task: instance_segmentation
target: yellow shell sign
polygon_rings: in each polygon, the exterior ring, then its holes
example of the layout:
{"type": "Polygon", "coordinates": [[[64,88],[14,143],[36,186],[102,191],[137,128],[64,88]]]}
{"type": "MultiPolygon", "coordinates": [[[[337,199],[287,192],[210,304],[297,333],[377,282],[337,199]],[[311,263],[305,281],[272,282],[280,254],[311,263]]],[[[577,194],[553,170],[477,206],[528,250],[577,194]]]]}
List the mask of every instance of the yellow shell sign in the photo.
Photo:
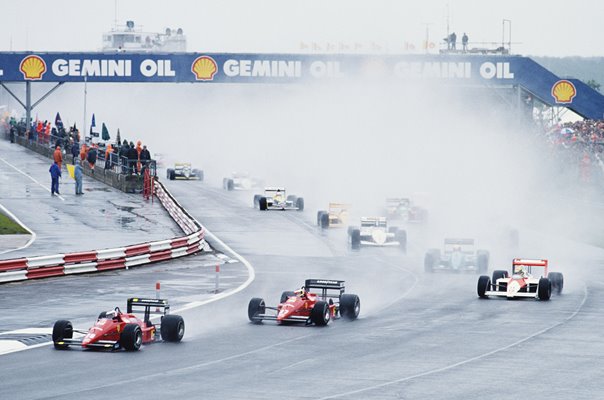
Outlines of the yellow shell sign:
{"type": "Polygon", "coordinates": [[[22,60],[20,64],[20,70],[23,74],[24,78],[30,80],[41,80],[43,74],[47,71],[46,64],[42,58],[36,55],[29,55],[22,60]]]}
{"type": "Polygon", "coordinates": [[[206,56],[200,56],[192,63],[191,70],[195,76],[196,80],[207,81],[212,81],[218,69],[216,61],[212,57],[206,56]]]}
{"type": "Polygon", "coordinates": [[[552,86],[551,93],[557,103],[562,104],[568,104],[572,102],[577,93],[576,89],[573,83],[567,80],[559,80],[552,86]]]}

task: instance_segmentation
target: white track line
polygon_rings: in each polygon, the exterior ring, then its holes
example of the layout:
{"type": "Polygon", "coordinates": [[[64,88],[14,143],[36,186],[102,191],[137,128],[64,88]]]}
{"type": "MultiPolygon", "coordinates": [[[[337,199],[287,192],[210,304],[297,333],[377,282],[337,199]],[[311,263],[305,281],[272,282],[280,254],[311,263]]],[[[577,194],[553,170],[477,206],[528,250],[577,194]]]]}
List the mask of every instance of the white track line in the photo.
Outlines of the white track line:
{"type": "Polygon", "coordinates": [[[0,251],[0,254],[4,254],[15,251],[24,249],[30,246],[36,239],[36,233],[27,226],[21,221],[11,212],[5,207],[1,204],[0,205],[0,209],[2,209],[4,213],[8,215],[9,216],[32,235],[29,241],[23,246],[15,249],[11,249],[2,251],[0,251]]]}
{"type": "MultiPolygon", "coordinates": [[[[236,288],[211,297],[211,298],[201,301],[197,301],[189,303],[178,309],[172,310],[175,312],[180,312],[202,306],[225,298],[233,295],[247,288],[255,279],[255,271],[252,265],[243,257],[236,252],[204,227],[205,233],[206,235],[211,237],[211,240],[217,243],[229,252],[243,264],[245,265],[248,271],[248,279],[243,284],[236,288]]],[[[16,348],[8,347],[4,349],[0,349],[0,355],[12,353],[50,345],[53,342],[46,342],[38,344],[21,348],[22,347],[16,348]]],[[[226,359],[218,361],[225,361],[226,359]]]]}
{"type": "Polygon", "coordinates": [[[548,327],[534,333],[524,338],[510,344],[465,360],[439,368],[434,369],[417,374],[386,382],[370,386],[360,389],[332,395],[320,398],[317,400],[324,400],[345,397],[389,386],[446,371],[482,359],[511,348],[528,341],[549,331],[573,319],[579,312],[587,300],[588,294],[587,286],[584,284],[584,296],[582,301],[573,313],[568,317],[548,327]]]}
{"type": "MultiPolygon", "coordinates": [[[[24,172],[1,157],[0,156],[0,160],[21,174],[25,176],[44,189],[48,192],[50,193],[51,191],[47,186],[42,184],[31,176],[24,172]]],[[[66,200],[60,195],[56,196],[61,199],[62,201],[66,200]]]]}

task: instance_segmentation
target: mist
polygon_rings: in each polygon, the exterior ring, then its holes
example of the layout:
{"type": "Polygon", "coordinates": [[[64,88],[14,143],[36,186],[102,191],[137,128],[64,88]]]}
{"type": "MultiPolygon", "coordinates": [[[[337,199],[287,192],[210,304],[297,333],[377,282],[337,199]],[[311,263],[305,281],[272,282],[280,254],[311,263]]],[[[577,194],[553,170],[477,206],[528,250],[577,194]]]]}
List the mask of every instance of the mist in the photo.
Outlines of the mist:
{"type": "MultiPolygon", "coordinates": [[[[189,162],[205,171],[206,184],[220,186],[223,178],[233,171],[247,171],[270,186],[284,186],[288,192],[306,198],[306,219],[312,222],[318,209],[325,209],[329,202],[345,202],[353,205],[353,224],[358,224],[358,216],[381,215],[387,197],[410,197],[419,192],[429,212],[429,223],[422,235],[425,247],[440,247],[444,237],[473,237],[479,247],[488,246],[495,255],[505,244],[505,230],[528,229],[544,232],[560,231],[569,236],[577,236],[578,210],[566,207],[568,196],[587,195],[573,176],[566,177],[550,158],[546,145],[489,96],[452,86],[404,81],[360,81],[356,80],[293,85],[115,84],[87,84],[87,120],[95,113],[97,123],[106,122],[113,139],[119,127],[122,140],[141,141],[149,146],[151,153],[163,153],[166,166],[176,162],[189,162]]],[[[39,106],[34,113],[40,118],[53,120],[58,110],[66,123],[82,125],[84,96],[82,84],[67,84],[39,106]]],[[[548,253],[532,253],[514,256],[548,257],[548,253]]],[[[581,225],[581,235],[590,235],[591,228],[581,225]]],[[[508,261],[511,253],[502,251],[508,261]]],[[[561,252],[553,245],[549,251],[561,252]]]]}

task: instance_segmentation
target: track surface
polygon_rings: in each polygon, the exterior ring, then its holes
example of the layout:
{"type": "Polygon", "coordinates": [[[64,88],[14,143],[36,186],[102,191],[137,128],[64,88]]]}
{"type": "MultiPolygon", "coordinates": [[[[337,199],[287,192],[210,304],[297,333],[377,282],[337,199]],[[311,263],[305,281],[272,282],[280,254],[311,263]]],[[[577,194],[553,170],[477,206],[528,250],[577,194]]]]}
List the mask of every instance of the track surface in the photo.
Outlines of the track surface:
{"type": "MultiPolygon", "coordinates": [[[[565,293],[549,302],[492,300],[477,300],[475,275],[425,275],[422,270],[423,244],[414,243],[408,256],[395,249],[364,249],[354,253],[346,248],[344,231],[319,232],[310,222],[314,209],[302,213],[260,212],[251,208],[252,193],[228,193],[199,182],[173,182],[168,186],[178,200],[215,234],[254,265],[257,278],[248,289],[226,299],[182,312],[188,328],[183,342],[177,345],[160,343],[147,346],[137,353],[115,352],[55,351],[49,346],[0,356],[0,398],[30,399],[76,397],[99,399],[114,395],[139,399],[143,394],[158,398],[251,399],[295,398],[300,399],[349,398],[358,399],[469,399],[474,398],[597,399],[604,390],[599,359],[604,349],[601,337],[601,311],[604,305],[604,284],[594,272],[601,266],[602,251],[572,243],[560,242],[568,251],[585,254],[581,273],[562,269],[566,277],[565,293]],[[361,297],[361,318],[353,322],[338,320],[323,328],[272,324],[252,325],[246,320],[247,303],[251,297],[264,297],[269,305],[276,303],[282,290],[293,290],[308,277],[346,279],[348,291],[361,297]]],[[[31,318],[47,322],[68,317],[72,311],[82,317],[82,307],[73,304],[77,295],[65,295],[69,281],[36,283],[35,300],[13,305],[21,321],[31,318]],[[33,303],[44,304],[43,312],[33,303]]],[[[111,282],[124,284],[120,295],[144,288],[130,286],[154,279],[150,271],[138,270],[135,275],[123,271],[111,282]]],[[[81,289],[92,318],[107,305],[94,293],[81,289]]],[[[0,289],[3,297],[32,292],[33,283],[0,289]]],[[[538,245],[544,237],[525,238],[527,246],[538,245]]],[[[179,296],[197,292],[193,284],[179,296]]],[[[91,276],[86,281],[93,287],[99,278],[91,276]]],[[[170,265],[160,268],[170,274],[170,265]]]]}

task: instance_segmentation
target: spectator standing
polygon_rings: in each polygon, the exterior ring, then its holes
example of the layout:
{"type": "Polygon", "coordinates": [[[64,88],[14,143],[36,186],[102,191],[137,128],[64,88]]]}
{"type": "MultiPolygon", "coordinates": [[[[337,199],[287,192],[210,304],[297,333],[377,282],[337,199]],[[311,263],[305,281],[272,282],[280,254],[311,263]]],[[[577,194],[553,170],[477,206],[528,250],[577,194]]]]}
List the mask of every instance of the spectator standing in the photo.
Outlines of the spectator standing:
{"type": "Polygon", "coordinates": [[[113,149],[111,145],[112,144],[108,144],[105,153],[105,164],[104,168],[106,169],[110,169],[112,165],[111,164],[111,154],[113,153],[113,149]]]}
{"type": "Polygon", "coordinates": [[[148,167],[148,164],[151,159],[150,153],[146,145],[143,145],[143,147],[140,153],[140,163],[142,164],[142,168],[141,171],[145,171],[143,170],[148,167]]]}
{"type": "Polygon", "coordinates": [[[72,160],[72,162],[74,165],[77,158],[80,151],[78,142],[74,141],[71,148],[72,160]]]}
{"type": "Polygon", "coordinates": [[[60,194],[59,189],[59,179],[61,176],[61,170],[59,166],[55,161],[51,166],[49,170],[51,177],[51,195],[58,194],[60,194]]]}
{"type": "Polygon", "coordinates": [[[81,145],[80,152],[80,159],[82,162],[86,160],[87,156],[88,149],[86,144],[85,143],[81,145]]]}
{"type": "Polygon", "coordinates": [[[129,169],[128,173],[136,173],[135,169],[138,158],[138,153],[135,147],[133,142],[130,142],[129,146],[128,155],[128,169],[129,169]]]}
{"type": "Polygon", "coordinates": [[[122,145],[120,146],[118,154],[119,158],[119,162],[121,163],[122,167],[122,174],[126,174],[127,173],[128,163],[128,158],[129,148],[128,141],[124,140],[122,145]]]}
{"type": "Polygon", "coordinates": [[[95,146],[96,145],[92,145],[87,155],[87,160],[89,164],[91,171],[92,174],[94,174],[94,170],[97,159],[97,150],[95,146]]]}
{"type": "Polygon", "coordinates": [[[80,161],[76,159],[75,162],[74,179],[75,177],[75,194],[78,195],[82,195],[84,194],[82,190],[83,172],[80,161]]]}
{"type": "Polygon", "coordinates": [[[452,32],[449,37],[449,42],[451,51],[452,50],[456,50],[456,41],[457,37],[455,32],[452,32]]]}
{"type": "Polygon", "coordinates": [[[464,54],[466,51],[467,53],[467,47],[469,38],[468,37],[465,31],[462,37],[462,44],[464,54]]]}
{"type": "Polygon", "coordinates": [[[54,162],[58,164],[59,169],[61,169],[62,165],[62,160],[63,162],[61,147],[60,145],[57,145],[53,154],[53,156],[54,162]]]}

